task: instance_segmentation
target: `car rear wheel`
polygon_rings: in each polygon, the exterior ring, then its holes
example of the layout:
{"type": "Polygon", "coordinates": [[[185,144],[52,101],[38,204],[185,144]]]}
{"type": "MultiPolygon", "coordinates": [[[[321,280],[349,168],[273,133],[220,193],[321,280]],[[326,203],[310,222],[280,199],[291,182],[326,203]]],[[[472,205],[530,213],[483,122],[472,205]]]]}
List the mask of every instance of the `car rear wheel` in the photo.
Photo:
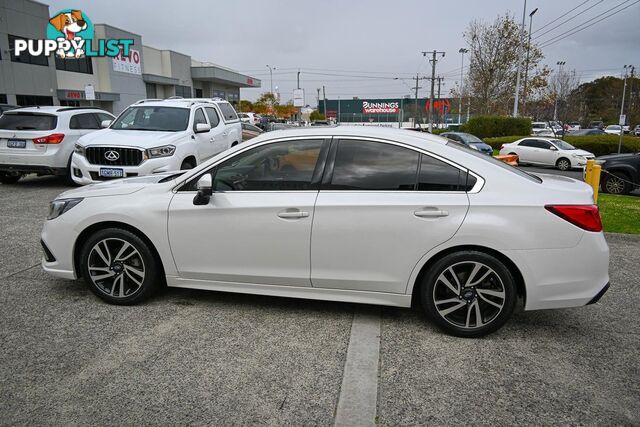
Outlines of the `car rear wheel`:
{"type": "Polygon", "coordinates": [[[616,194],[628,194],[631,190],[631,184],[627,181],[629,181],[629,177],[625,174],[618,172],[614,173],[603,173],[601,184],[601,188],[603,192],[607,193],[616,194]]]}
{"type": "Polygon", "coordinates": [[[495,331],[505,324],[512,315],[517,298],[515,282],[508,268],[497,258],[484,252],[474,251],[462,251],[447,255],[434,264],[425,275],[421,285],[421,299],[427,315],[434,323],[447,333],[462,337],[480,337],[495,331]]]}
{"type": "Polygon", "coordinates": [[[81,253],[80,259],[82,274],[91,291],[106,302],[119,305],[131,305],[142,301],[151,296],[158,287],[160,266],[151,248],[142,239],[132,232],[117,228],[108,228],[94,233],[84,244],[81,253]]]}
{"type": "Polygon", "coordinates": [[[571,163],[568,159],[564,158],[560,158],[556,163],[556,167],[560,170],[562,171],[566,171],[570,169],[571,167],[571,163]]]}
{"type": "Polygon", "coordinates": [[[5,184],[14,184],[18,182],[22,176],[22,175],[18,173],[14,173],[0,172],[0,183],[5,184]]]}

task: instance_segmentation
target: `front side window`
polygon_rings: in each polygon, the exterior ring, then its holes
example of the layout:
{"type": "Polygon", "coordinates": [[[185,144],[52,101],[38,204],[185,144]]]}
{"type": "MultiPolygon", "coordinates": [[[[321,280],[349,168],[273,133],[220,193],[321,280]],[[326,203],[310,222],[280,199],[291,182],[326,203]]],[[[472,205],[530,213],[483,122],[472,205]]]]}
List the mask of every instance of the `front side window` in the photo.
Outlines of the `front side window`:
{"type": "Polygon", "coordinates": [[[196,125],[199,124],[207,124],[207,123],[204,112],[201,108],[200,108],[195,111],[194,118],[194,123],[193,127],[195,132],[196,125]]]}
{"type": "Polygon", "coordinates": [[[158,131],[168,131],[173,132],[186,130],[188,125],[190,110],[186,108],[153,106],[137,106],[130,107],[115,120],[110,129],[125,130],[158,131]]]}
{"type": "Polygon", "coordinates": [[[215,167],[213,183],[214,191],[284,191],[307,190],[312,189],[312,181],[323,140],[298,140],[272,143],[255,148],[241,153],[215,167]]]}
{"type": "Polygon", "coordinates": [[[369,141],[351,140],[342,140],[338,143],[330,189],[351,190],[407,191],[415,190],[417,170],[419,159],[419,153],[409,149],[390,144],[369,141]]]}

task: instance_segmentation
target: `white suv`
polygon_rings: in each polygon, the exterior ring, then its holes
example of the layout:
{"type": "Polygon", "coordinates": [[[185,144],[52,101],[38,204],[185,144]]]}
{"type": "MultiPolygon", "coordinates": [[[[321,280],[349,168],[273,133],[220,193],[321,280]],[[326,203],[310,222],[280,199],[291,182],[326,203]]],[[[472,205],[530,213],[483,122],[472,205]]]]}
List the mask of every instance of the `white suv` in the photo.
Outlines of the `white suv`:
{"type": "Polygon", "coordinates": [[[70,183],[69,166],[75,145],[79,138],[91,132],[97,131],[104,120],[111,120],[115,117],[108,112],[97,108],[48,106],[21,108],[4,112],[0,119],[0,182],[7,184],[15,183],[26,173],[36,173],[40,175],[57,175],[66,176],[70,183]]]}
{"type": "Polygon", "coordinates": [[[76,145],[71,165],[73,180],[79,184],[89,184],[114,178],[131,177],[175,170],[192,168],[209,158],[241,142],[242,138],[241,124],[233,107],[226,101],[219,99],[170,99],[166,100],[142,100],[127,108],[111,123],[103,123],[109,127],[80,139],[76,145]]]}

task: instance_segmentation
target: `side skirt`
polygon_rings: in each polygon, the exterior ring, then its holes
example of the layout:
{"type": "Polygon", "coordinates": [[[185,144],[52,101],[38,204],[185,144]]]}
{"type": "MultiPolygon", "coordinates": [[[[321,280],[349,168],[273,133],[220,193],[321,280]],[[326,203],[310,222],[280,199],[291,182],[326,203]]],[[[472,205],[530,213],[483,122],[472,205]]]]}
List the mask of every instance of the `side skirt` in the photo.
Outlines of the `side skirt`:
{"type": "Polygon", "coordinates": [[[185,279],[167,276],[167,285],[173,287],[216,291],[247,294],[262,295],[319,300],[369,304],[402,307],[411,307],[411,295],[396,294],[388,293],[319,288],[271,285],[247,283],[221,282],[191,279],[185,279]]]}

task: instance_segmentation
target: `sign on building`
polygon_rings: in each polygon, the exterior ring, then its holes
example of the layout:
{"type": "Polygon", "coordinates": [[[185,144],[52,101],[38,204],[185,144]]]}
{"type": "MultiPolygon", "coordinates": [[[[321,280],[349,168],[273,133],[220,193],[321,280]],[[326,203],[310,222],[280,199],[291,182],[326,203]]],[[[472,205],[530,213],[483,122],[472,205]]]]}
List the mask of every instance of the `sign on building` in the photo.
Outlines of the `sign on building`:
{"type": "Polygon", "coordinates": [[[362,101],[362,114],[374,114],[397,113],[400,111],[399,102],[376,102],[362,101]]]}
{"type": "Polygon", "coordinates": [[[115,71],[127,73],[140,75],[142,74],[141,59],[140,52],[131,48],[128,56],[123,55],[122,52],[117,56],[112,59],[113,63],[113,70],[115,71]]]}
{"type": "Polygon", "coordinates": [[[96,98],[95,91],[94,87],[90,84],[89,84],[85,86],[85,99],[88,100],[95,100],[96,98]]]}
{"type": "Polygon", "coordinates": [[[304,89],[294,89],[293,92],[293,105],[296,107],[302,107],[305,105],[304,102],[305,101],[304,94],[304,89]]]}

